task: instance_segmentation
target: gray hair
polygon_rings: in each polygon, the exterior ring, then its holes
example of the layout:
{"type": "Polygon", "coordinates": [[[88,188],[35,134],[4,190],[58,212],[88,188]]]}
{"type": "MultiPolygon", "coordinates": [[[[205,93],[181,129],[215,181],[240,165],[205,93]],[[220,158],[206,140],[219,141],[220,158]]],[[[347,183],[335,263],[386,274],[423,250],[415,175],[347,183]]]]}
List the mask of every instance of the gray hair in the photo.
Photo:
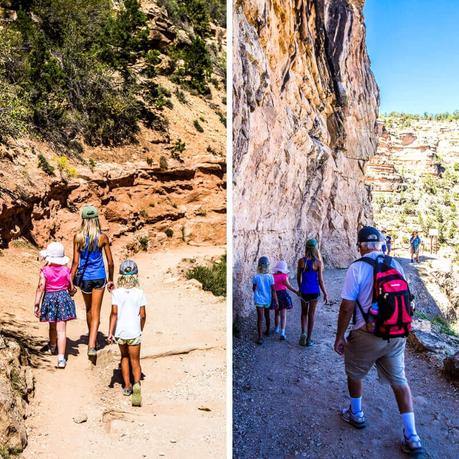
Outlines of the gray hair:
{"type": "Polygon", "coordinates": [[[360,245],[362,248],[370,250],[382,250],[382,247],[384,243],[380,241],[373,241],[371,242],[361,242],[360,245]]]}

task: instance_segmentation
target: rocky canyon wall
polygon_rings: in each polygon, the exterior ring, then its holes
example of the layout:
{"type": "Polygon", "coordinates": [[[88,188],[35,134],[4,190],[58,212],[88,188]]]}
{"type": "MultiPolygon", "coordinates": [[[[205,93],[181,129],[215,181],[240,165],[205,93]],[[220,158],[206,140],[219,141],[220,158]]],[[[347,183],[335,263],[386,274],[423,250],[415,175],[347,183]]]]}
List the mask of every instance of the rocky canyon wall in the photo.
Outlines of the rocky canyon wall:
{"type": "Polygon", "coordinates": [[[256,268],[256,259],[267,254],[272,260],[285,259],[292,271],[297,258],[303,253],[306,238],[317,237],[327,265],[345,267],[355,256],[355,235],[359,226],[372,220],[368,188],[364,183],[364,165],[376,149],[376,122],[379,98],[378,88],[371,72],[365,42],[365,26],[362,11],[364,1],[350,0],[247,0],[236,2],[234,9],[233,79],[234,181],[233,203],[234,209],[234,292],[235,312],[244,315],[251,311],[250,276],[256,268]]]}

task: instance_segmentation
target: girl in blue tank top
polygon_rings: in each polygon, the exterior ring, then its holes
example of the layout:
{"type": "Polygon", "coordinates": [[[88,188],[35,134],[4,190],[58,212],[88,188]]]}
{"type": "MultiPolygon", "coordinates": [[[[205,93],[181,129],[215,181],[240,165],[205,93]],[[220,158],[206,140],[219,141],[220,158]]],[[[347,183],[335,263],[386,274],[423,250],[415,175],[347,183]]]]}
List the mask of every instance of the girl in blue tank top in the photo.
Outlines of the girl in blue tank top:
{"type": "Polygon", "coordinates": [[[100,313],[105,286],[111,291],[114,287],[113,281],[114,265],[110,247],[110,243],[107,235],[101,232],[97,209],[92,206],[85,206],[81,213],[82,221],[80,229],[74,237],[73,250],[73,258],[71,275],[74,280],[75,285],[81,289],[86,308],[86,312],[88,327],[88,356],[93,357],[97,355],[96,346],[97,337],[100,320],[100,313]],[[105,252],[108,270],[108,282],[103,256],[105,252]]]}
{"type": "Polygon", "coordinates": [[[298,261],[297,280],[302,300],[301,325],[301,334],[299,342],[300,346],[310,346],[312,343],[312,334],[314,326],[316,309],[321,289],[324,295],[324,303],[328,303],[328,295],[325,288],[323,277],[323,265],[318,247],[318,242],[314,239],[309,239],[306,244],[305,256],[298,261]]]}

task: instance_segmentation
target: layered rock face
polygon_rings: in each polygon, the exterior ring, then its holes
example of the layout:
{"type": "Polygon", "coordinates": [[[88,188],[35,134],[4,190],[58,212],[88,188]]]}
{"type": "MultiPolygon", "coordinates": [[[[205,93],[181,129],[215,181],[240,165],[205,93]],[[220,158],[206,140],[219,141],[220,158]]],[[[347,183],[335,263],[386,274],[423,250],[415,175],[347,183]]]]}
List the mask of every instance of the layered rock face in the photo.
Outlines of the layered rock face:
{"type": "Polygon", "coordinates": [[[304,250],[305,241],[311,237],[319,238],[321,251],[327,264],[344,267],[355,257],[355,236],[359,226],[372,220],[368,189],[364,183],[364,165],[376,149],[376,121],[378,105],[378,89],[371,71],[365,44],[365,27],[362,14],[363,1],[351,0],[305,0],[287,1],[247,0],[236,2],[234,10],[234,79],[233,83],[234,175],[234,291],[235,311],[244,315],[251,310],[250,276],[255,270],[258,256],[269,255],[272,261],[285,258],[291,269],[304,250]]]}
{"type": "Polygon", "coordinates": [[[437,175],[441,173],[445,165],[459,162],[459,121],[413,120],[407,125],[395,120],[378,121],[378,147],[375,155],[371,158],[366,167],[366,181],[376,193],[391,192],[403,188],[404,176],[410,178],[417,178],[431,174],[437,175]]]}

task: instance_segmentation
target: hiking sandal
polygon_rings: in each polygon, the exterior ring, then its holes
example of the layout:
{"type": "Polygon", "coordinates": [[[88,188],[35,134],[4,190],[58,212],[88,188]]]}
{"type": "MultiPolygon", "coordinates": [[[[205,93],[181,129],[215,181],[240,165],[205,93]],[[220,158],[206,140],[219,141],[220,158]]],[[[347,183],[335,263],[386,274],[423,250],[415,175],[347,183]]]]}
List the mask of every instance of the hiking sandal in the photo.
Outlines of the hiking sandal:
{"type": "Polygon", "coordinates": [[[415,435],[407,438],[404,433],[404,437],[401,443],[401,448],[403,452],[414,458],[421,459],[425,458],[425,451],[421,443],[419,436],[415,435]]]}
{"type": "Polygon", "coordinates": [[[133,392],[132,387],[127,387],[129,388],[124,388],[122,392],[124,396],[131,396],[133,392]]]}
{"type": "Polygon", "coordinates": [[[311,340],[313,339],[307,338],[305,346],[308,347],[312,346],[315,343],[311,340]]]}
{"type": "Polygon", "coordinates": [[[131,400],[132,406],[140,407],[142,403],[141,392],[141,387],[139,382],[138,382],[133,385],[131,400]]]}
{"type": "Polygon", "coordinates": [[[302,334],[300,337],[299,341],[299,345],[302,346],[306,346],[307,344],[307,339],[306,334],[302,334]]]}
{"type": "Polygon", "coordinates": [[[88,348],[88,349],[87,353],[88,357],[92,357],[97,356],[97,352],[96,348],[92,347],[93,348],[88,348]]]}
{"type": "Polygon", "coordinates": [[[352,413],[351,407],[348,408],[346,409],[347,408],[342,409],[340,414],[342,419],[346,422],[350,424],[357,429],[362,429],[366,427],[366,421],[362,410],[361,412],[356,414],[352,413]]]}

